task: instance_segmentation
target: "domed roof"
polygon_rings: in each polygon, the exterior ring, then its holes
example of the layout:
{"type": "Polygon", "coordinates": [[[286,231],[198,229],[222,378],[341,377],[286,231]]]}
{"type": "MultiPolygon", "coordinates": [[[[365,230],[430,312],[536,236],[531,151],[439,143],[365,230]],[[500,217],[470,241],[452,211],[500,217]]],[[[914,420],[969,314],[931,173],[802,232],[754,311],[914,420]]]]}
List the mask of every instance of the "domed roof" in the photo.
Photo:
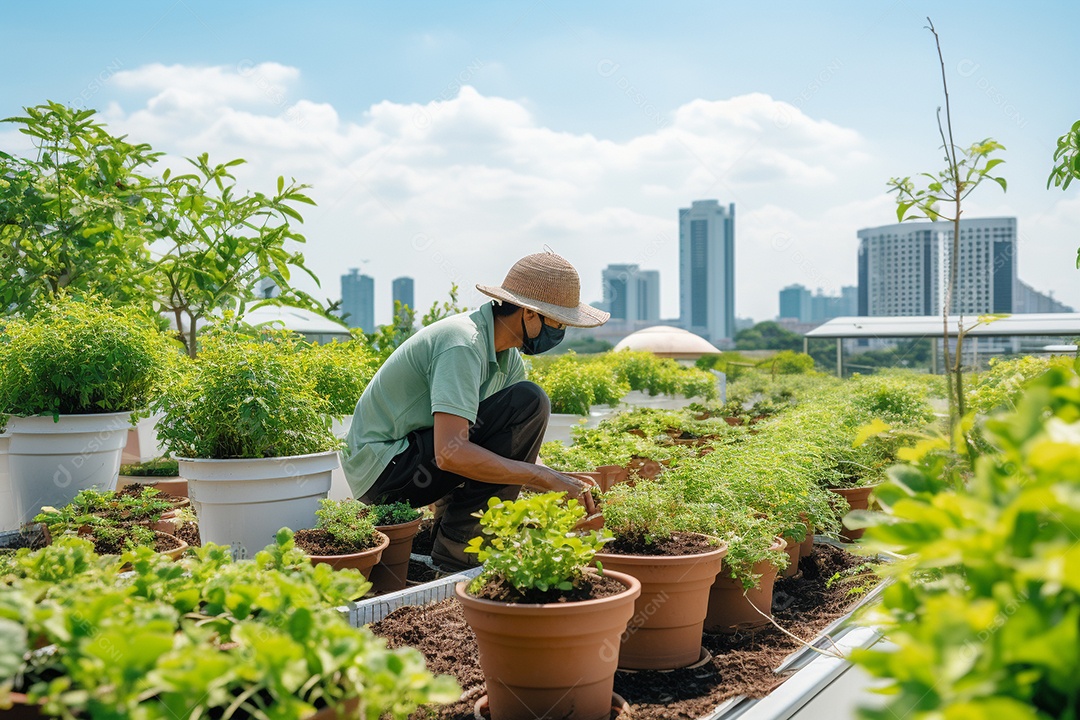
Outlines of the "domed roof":
{"type": "Polygon", "coordinates": [[[721,351],[701,337],[684,329],[671,326],[653,326],[630,334],[618,343],[613,350],[618,351],[624,349],[649,351],[661,357],[682,358],[695,358],[708,354],[717,354],[721,351]]]}

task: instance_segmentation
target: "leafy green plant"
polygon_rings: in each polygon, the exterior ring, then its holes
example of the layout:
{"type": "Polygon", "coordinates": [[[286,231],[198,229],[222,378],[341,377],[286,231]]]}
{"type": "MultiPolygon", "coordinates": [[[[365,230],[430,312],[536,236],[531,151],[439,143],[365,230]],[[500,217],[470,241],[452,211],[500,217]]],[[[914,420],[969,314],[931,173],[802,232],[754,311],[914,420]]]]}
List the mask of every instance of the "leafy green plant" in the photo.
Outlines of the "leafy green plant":
{"type": "Polygon", "coordinates": [[[574,499],[562,504],[565,493],[545,493],[514,500],[489,499],[487,510],[478,514],[483,535],[471,539],[464,552],[475,554],[484,567],[483,571],[470,585],[470,592],[476,593],[490,580],[501,582],[523,595],[534,590],[544,593],[551,591],[569,591],[581,581],[589,564],[603,545],[612,539],[611,533],[605,530],[576,533],[573,528],[586,516],[585,508],[574,499]]]}
{"type": "Polygon", "coordinates": [[[884,708],[862,711],[867,719],[904,716],[917,720],[946,717],[1051,719],[1075,717],[1080,699],[1080,584],[1074,571],[1080,559],[1076,537],[1080,524],[1077,488],[1080,483],[1080,442],[1076,441],[1080,411],[1080,380],[1076,368],[1053,367],[1027,385],[1014,410],[990,417],[983,423],[992,451],[959,464],[943,452],[913,452],[909,463],[890,470],[890,481],[876,493],[887,514],[862,516],[862,524],[869,526],[862,540],[867,553],[888,552],[898,559],[881,566],[880,572],[893,581],[884,591],[879,609],[866,620],[882,627],[894,648],[859,652],[852,658],[874,675],[890,680],[891,699],[884,708]]]}
{"type": "Polygon", "coordinates": [[[250,303],[255,307],[268,302],[295,305],[323,313],[322,305],[291,283],[292,270],[302,271],[318,284],[318,278],[305,267],[302,253],[288,249],[289,245],[305,243],[305,239],[294,227],[303,221],[296,207],[316,204],[304,193],[308,186],[278,178],[275,193],[239,192],[231,169],[246,162],[240,158],[214,166],[205,152],[190,162],[195,172],[174,175],[167,168],[162,175],[161,191],[153,196],[152,215],[158,246],[164,249],[154,268],[158,304],[162,313],[171,314],[190,357],[197,357],[199,325],[215,311],[228,308],[242,316],[250,303]],[[256,282],[263,277],[273,280],[280,294],[271,301],[258,298],[256,282]]]}
{"type": "Polygon", "coordinates": [[[1073,360],[1065,356],[1058,356],[1047,358],[1025,356],[1008,360],[992,358],[988,370],[978,375],[968,393],[967,407],[973,412],[985,414],[1001,409],[1014,409],[1018,401],[1022,396],[1024,386],[1031,380],[1045,372],[1050,366],[1068,367],[1073,360]]]}
{"type": "Polygon", "coordinates": [[[928,18],[928,28],[935,38],[941,69],[941,77],[945,100],[945,122],[943,127],[940,106],[938,110],[938,128],[947,167],[937,173],[921,173],[928,181],[924,188],[917,188],[910,177],[890,179],[889,187],[897,193],[897,217],[900,222],[915,218],[925,218],[935,222],[942,221],[952,223],[952,243],[948,258],[949,275],[942,308],[943,346],[950,414],[950,428],[955,430],[965,412],[962,365],[963,335],[965,328],[961,327],[956,344],[955,361],[950,368],[950,331],[948,319],[957,304],[956,295],[958,271],[960,263],[962,202],[985,180],[996,182],[1004,192],[1007,188],[1006,179],[990,173],[1005,160],[990,157],[999,150],[1004,150],[1004,146],[989,137],[966,148],[958,147],[954,141],[945,66],[938,33],[928,18]],[[951,215],[940,207],[943,203],[952,206],[951,215]]]}
{"type": "Polygon", "coordinates": [[[375,525],[379,526],[396,525],[411,522],[422,516],[421,511],[413,508],[407,503],[398,501],[393,503],[373,506],[372,508],[375,518],[375,525]]]}
{"type": "MultiPolygon", "coordinates": [[[[1073,180],[1080,177],[1080,119],[1071,126],[1069,131],[1064,134],[1058,139],[1053,158],[1056,164],[1051,171],[1047,181],[1047,189],[1052,185],[1066,191],[1073,180]]],[[[1076,267],[1080,269],[1080,248],[1077,249],[1076,267]]]]}
{"type": "Polygon", "coordinates": [[[320,508],[316,510],[317,528],[327,531],[335,540],[358,551],[376,546],[376,514],[371,507],[353,499],[340,500],[321,499],[320,508]]]}
{"type": "Polygon", "coordinates": [[[379,367],[378,357],[365,342],[355,339],[344,342],[334,341],[324,344],[300,344],[300,359],[307,373],[314,379],[316,392],[328,400],[330,413],[337,417],[352,415],[359,398],[379,367]]]}
{"type": "Polygon", "coordinates": [[[329,429],[330,402],[316,391],[314,378],[307,374],[293,349],[294,339],[283,332],[267,331],[260,340],[222,327],[212,326],[203,336],[201,353],[188,372],[176,379],[153,407],[165,415],[157,424],[158,438],[172,455],[190,458],[263,458],[302,455],[338,449],[340,443],[329,429]]]}
{"type": "Polygon", "coordinates": [[[69,504],[61,508],[44,507],[33,521],[45,523],[54,537],[69,531],[74,531],[84,525],[151,523],[159,520],[162,514],[174,508],[174,502],[164,498],[159,491],[151,487],[143,487],[138,494],[86,489],[79,492],[69,504]]]}
{"type": "Polygon", "coordinates": [[[358,702],[355,718],[403,720],[422,703],[456,701],[460,690],[451,678],[430,675],[419,652],[409,648],[390,650],[367,630],[351,627],[336,608],[370,588],[359,572],[313,565],[294,545],[291,532],[282,529],[276,543],[259,552],[253,560],[233,562],[228,548],[211,545],[197,550],[179,563],[172,563],[142,547],[113,562],[94,556],[85,540],[69,537],[35,554],[20,550],[0,589],[0,631],[8,642],[0,643],[0,702],[11,689],[27,692],[30,702],[42,702],[42,715],[66,718],[138,717],[147,720],[198,718],[299,720],[326,706],[344,712],[346,703],[358,702]],[[53,645],[51,653],[26,652],[37,641],[53,645]],[[131,573],[117,579],[117,563],[130,562],[131,573]]]}
{"type": "Polygon", "coordinates": [[[93,294],[77,297],[62,291],[38,304],[34,313],[25,317],[11,317],[0,322],[0,411],[20,416],[106,413],[145,410],[169,379],[175,353],[165,336],[139,311],[130,307],[115,308],[102,297],[93,294]]]}
{"type": "Polygon", "coordinates": [[[147,197],[155,182],[143,173],[162,155],[145,144],[134,144],[109,133],[103,125],[95,121],[93,110],[78,110],[53,102],[25,108],[23,115],[4,119],[33,140],[37,157],[19,157],[0,151],[0,310],[22,309],[65,288],[72,294],[95,289],[102,297],[123,304],[146,298],[150,260],[147,241],[152,236],[147,197]]]}
{"type": "Polygon", "coordinates": [[[659,541],[669,539],[674,533],[686,530],[689,526],[685,500],[676,488],[651,480],[639,479],[633,484],[619,484],[603,495],[602,502],[605,526],[618,540],[652,545],[659,541]]]}
{"type": "Polygon", "coordinates": [[[815,365],[814,360],[809,354],[787,350],[782,350],[772,357],[759,362],[756,367],[772,374],[804,374],[813,372],[815,365]]]}

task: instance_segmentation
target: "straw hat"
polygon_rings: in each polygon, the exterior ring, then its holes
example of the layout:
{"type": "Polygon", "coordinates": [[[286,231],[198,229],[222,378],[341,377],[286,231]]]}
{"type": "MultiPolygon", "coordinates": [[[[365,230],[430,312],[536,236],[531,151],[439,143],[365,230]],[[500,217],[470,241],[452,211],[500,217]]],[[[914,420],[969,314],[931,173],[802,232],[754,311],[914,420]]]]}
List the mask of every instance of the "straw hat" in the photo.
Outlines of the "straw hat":
{"type": "Polygon", "coordinates": [[[510,302],[521,307],[528,308],[546,317],[566,325],[576,327],[594,327],[604,324],[610,318],[610,314],[580,302],[580,282],[578,273],[568,261],[551,251],[527,255],[512,266],[501,286],[475,285],[479,291],[497,300],[510,302]]]}

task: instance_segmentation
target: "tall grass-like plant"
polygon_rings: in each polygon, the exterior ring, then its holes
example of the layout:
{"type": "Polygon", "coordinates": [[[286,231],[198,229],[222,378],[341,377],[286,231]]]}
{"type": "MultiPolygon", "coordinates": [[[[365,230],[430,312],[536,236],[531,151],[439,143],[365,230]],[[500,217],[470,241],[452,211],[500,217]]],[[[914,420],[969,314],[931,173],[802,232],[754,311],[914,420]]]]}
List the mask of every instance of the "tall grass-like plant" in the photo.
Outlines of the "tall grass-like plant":
{"type": "Polygon", "coordinates": [[[173,375],[177,354],[171,343],[146,315],[131,307],[114,307],[104,298],[92,293],[80,296],[60,292],[55,297],[39,302],[28,315],[11,317],[0,322],[0,412],[21,416],[91,414],[145,410],[173,375]]]}
{"type": "Polygon", "coordinates": [[[158,438],[171,453],[180,457],[215,459],[284,457],[309,454],[337,449],[340,444],[329,429],[330,402],[316,391],[315,379],[308,374],[294,349],[294,339],[282,333],[270,332],[256,338],[221,327],[214,327],[203,334],[201,351],[197,360],[162,396],[154,407],[165,415],[158,424],[158,438]]]}

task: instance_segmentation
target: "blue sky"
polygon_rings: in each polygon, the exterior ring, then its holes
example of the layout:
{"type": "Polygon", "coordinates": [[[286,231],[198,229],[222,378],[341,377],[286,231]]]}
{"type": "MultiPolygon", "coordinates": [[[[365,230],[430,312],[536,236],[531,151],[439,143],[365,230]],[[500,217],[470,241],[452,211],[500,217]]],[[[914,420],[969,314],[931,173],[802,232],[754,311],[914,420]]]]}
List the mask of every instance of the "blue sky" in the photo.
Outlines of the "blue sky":
{"type": "MultiPolygon", "coordinates": [[[[547,243],[579,265],[587,300],[600,297],[600,269],[609,262],[633,262],[661,270],[663,315],[677,315],[676,210],[706,196],[737,204],[737,314],[762,320],[776,315],[778,289],[792,281],[832,291],[855,281],[855,230],[893,221],[891,199],[884,193],[887,177],[937,169],[940,156],[934,113],[941,100],[938,59],[924,18],[929,13],[942,36],[958,143],[967,144],[991,136],[1004,144],[1009,193],[987,186],[973,198],[969,214],[1018,216],[1020,278],[1080,308],[1080,283],[1072,263],[1080,238],[1078,191],[1045,190],[1055,140],[1080,116],[1074,78],[1080,52],[1066,33],[1080,21],[1078,4],[996,2],[666,3],[475,2],[363,3],[220,3],[179,0],[96,4],[69,2],[4,4],[2,12],[9,57],[22,57],[17,70],[0,76],[0,116],[49,99],[95,106],[112,128],[166,151],[172,164],[206,150],[219,160],[245,156],[242,183],[269,189],[278,173],[310,183],[319,206],[306,212],[307,257],[323,283],[322,296],[338,296],[337,274],[358,265],[377,277],[378,321],[388,320],[391,277],[414,274],[421,306],[443,295],[451,280],[465,287],[498,280],[512,260],[547,243]]],[[[20,149],[21,140],[0,128],[0,147],[20,149]]]]}

